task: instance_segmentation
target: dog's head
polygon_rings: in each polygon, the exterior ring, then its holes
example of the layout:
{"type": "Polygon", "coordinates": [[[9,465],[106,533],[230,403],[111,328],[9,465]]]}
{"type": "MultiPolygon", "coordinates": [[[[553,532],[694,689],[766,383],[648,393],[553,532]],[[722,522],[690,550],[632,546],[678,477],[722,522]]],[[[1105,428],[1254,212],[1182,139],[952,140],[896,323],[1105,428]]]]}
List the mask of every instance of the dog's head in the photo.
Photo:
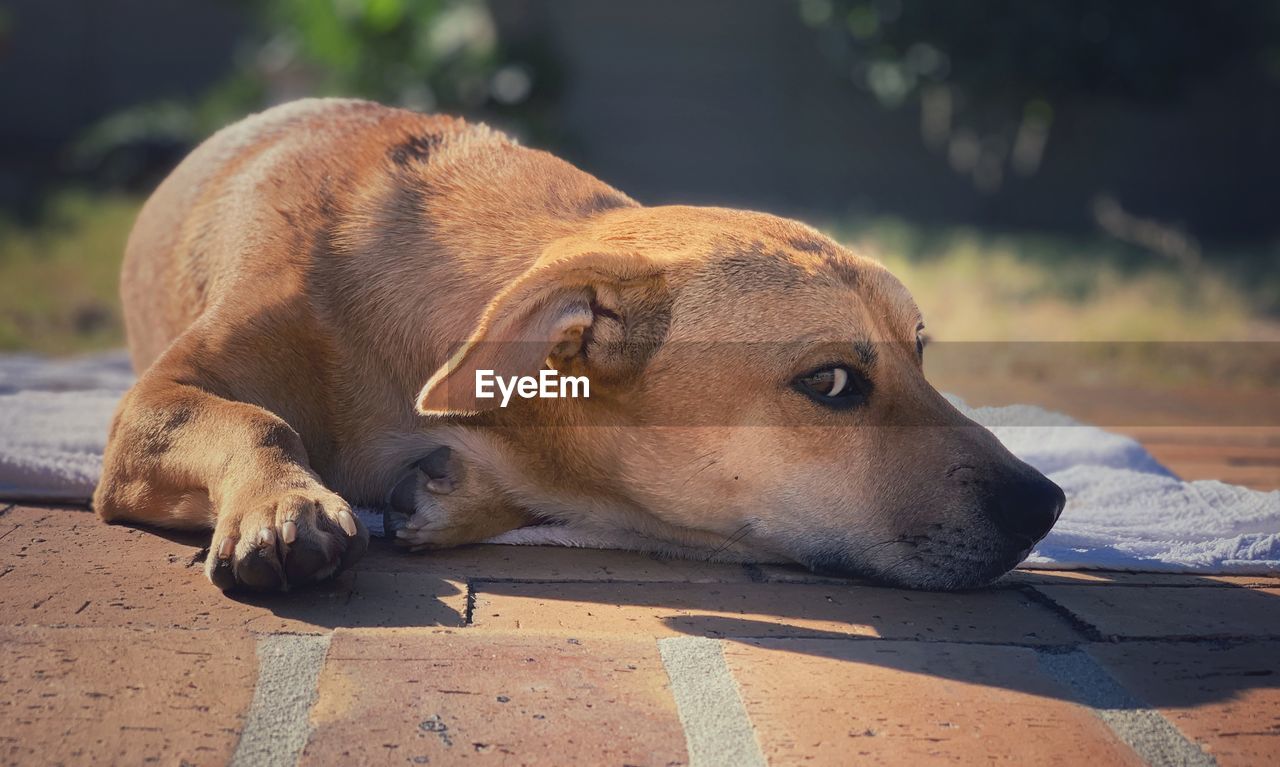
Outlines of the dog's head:
{"type": "Polygon", "coordinates": [[[515,424],[557,493],[603,494],[646,531],[719,554],[783,556],[816,569],[867,576],[899,586],[963,589],[989,582],[1016,565],[1051,528],[1065,503],[1058,486],[1008,452],[991,433],[963,416],[926,382],[922,369],[922,319],[908,292],[886,269],[798,223],[758,214],[699,208],[643,208],[612,212],[587,231],[560,242],[490,304],[471,339],[426,383],[418,404],[423,413],[465,418],[484,411],[488,423],[515,424]],[[499,376],[534,375],[546,365],[591,380],[590,399],[522,400],[498,417],[498,400],[475,398],[475,371],[492,370],[499,376]]]}

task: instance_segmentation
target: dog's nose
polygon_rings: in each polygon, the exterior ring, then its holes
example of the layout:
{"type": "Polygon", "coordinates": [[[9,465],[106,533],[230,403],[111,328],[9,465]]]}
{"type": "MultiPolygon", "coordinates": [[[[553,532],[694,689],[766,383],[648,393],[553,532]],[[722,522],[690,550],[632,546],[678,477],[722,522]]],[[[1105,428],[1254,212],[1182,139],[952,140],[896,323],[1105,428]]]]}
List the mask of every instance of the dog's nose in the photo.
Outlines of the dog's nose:
{"type": "Polygon", "coordinates": [[[1024,538],[1033,543],[1044,537],[1055,524],[1065,505],[1065,495],[1061,487],[1035,471],[1005,481],[996,491],[991,507],[992,515],[998,528],[1007,535],[1024,538]]]}

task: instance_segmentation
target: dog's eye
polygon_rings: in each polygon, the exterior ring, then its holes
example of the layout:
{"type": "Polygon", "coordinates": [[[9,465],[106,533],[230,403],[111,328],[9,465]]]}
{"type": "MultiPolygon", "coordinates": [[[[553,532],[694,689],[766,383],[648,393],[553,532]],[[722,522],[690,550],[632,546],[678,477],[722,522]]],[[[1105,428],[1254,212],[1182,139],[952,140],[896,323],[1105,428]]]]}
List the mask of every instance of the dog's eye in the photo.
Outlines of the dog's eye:
{"type": "Polygon", "coordinates": [[[794,386],[801,392],[820,404],[833,408],[842,409],[855,407],[865,402],[869,386],[860,374],[846,367],[837,365],[819,369],[795,379],[794,386]]]}
{"type": "Polygon", "coordinates": [[[918,357],[922,359],[927,340],[924,331],[924,326],[922,322],[916,329],[916,347],[918,357]]]}

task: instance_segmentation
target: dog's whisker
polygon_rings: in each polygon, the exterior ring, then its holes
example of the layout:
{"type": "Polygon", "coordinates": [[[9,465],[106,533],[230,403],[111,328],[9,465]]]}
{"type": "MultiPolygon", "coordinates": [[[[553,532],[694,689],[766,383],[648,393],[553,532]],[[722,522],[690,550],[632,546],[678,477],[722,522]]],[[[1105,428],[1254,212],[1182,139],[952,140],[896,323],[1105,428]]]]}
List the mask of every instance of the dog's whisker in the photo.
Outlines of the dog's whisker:
{"type": "Polygon", "coordinates": [[[876,549],[886,546],[898,543],[914,543],[914,536],[905,536],[878,542],[865,547],[851,556],[855,559],[859,558],[876,549]]]}
{"type": "MultiPolygon", "coordinates": [[[[712,458],[712,460],[703,465],[698,469],[687,477],[681,485],[681,489],[684,489],[689,483],[703,472],[718,462],[719,458],[712,458]]],[[[715,454],[718,451],[711,451],[696,458],[695,461],[699,462],[715,454]]]]}
{"type": "Polygon", "coordinates": [[[717,556],[725,551],[744,537],[749,533],[752,526],[750,522],[746,522],[741,526],[732,534],[725,539],[724,543],[717,548],[709,555],[709,559],[717,556]]]}
{"type": "Polygon", "coordinates": [[[728,536],[722,544],[718,548],[714,550],[712,556],[716,556],[725,551],[744,537],[749,530],[750,523],[745,523],[730,536],[728,536]]]}
{"type": "Polygon", "coordinates": [[[916,554],[912,553],[904,556],[889,567],[885,569],[878,574],[878,578],[886,578],[896,569],[900,566],[918,558],[916,554]]]}

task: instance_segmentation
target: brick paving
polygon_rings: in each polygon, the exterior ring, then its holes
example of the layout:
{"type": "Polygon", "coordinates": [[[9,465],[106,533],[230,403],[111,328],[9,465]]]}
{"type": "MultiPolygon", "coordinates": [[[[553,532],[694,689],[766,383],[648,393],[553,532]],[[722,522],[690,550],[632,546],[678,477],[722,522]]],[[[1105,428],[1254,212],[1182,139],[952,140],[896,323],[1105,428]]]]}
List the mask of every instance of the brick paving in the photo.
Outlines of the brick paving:
{"type": "Polygon", "coordinates": [[[770,764],[918,764],[934,761],[962,762],[1007,761],[1016,764],[1142,764],[1142,760],[1085,707],[1064,699],[1065,691],[1041,669],[1034,649],[1012,646],[892,641],[854,642],[825,639],[768,640],[733,641],[725,651],[770,764]]]}
{"type": "MultiPolygon", "coordinates": [[[[84,509],[0,505],[0,754],[5,764],[631,764],[922,764],[944,762],[1255,765],[1280,763],[1280,578],[1019,571],[991,589],[962,594],[906,592],[809,574],[794,568],[665,561],[623,552],[478,546],[416,557],[377,543],[361,566],[323,587],[281,596],[225,598],[202,579],[200,539],[103,525],[84,509]]],[[[1195,465],[1237,454],[1200,454],[1195,465]]]]}

